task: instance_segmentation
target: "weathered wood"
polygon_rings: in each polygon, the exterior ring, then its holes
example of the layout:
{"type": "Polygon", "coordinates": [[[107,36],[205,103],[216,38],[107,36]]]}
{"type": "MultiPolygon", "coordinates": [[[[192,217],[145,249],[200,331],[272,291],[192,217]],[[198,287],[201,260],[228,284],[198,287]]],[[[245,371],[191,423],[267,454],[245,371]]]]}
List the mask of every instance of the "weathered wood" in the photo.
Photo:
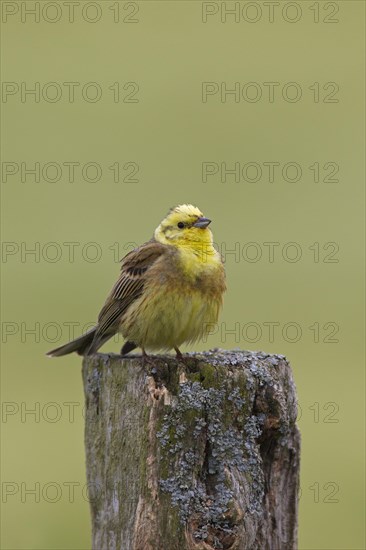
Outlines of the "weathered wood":
{"type": "Polygon", "coordinates": [[[85,434],[87,474],[91,505],[93,549],[98,550],[169,550],[256,549],[291,550],[296,548],[299,474],[300,438],[295,422],[297,413],[296,395],[290,367],[284,357],[257,352],[214,350],[210,352],[185,356],[184,363],[170,356],[157,356],[144,366],[141,357],[124,358],[100,354],[84,358],[83,375],[86,400],[86,427],[85,434]]]}

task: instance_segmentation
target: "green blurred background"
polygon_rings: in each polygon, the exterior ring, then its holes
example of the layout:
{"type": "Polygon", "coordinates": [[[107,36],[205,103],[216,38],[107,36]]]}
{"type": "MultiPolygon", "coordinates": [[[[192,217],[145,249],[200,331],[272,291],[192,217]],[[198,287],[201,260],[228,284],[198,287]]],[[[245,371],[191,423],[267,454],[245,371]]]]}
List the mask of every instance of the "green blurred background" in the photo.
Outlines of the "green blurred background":
{"type": "MultiPolygon", "coordinates": [[[[75,337],[86,324],[93,321],[119,272],[117,260],[136,243],[146,241],[169,207],[186,201],[198,205],[211,220],[215,241],[226,259],[228,290],[218,332],[195,349],[218,347],[260,349],[286,355],[291,360],[300,402],[300,428],[302,435],[299,549],[364,549],[363,365],[364,2],[281,2],[272,15],[264,2],[238,3],[241,12],[225,17],[225,11],[236,6],[232,2],[81,2],[74,7],[74,23],[64,3],[40,2],[39,22],[25,10],[34,9],[34,2],[2,2],[2,133],[7,139],[2,148],[2,229],[3,229],[3,259],[2,328],[2,549],[85,549],[90,547],[89,510],[85,488],[82,412],[83,396],[79,356],[51,360],[44,353],[68,340],[70,323],[75,323],[75,337]],[[263,176],[257,181],[246,181],[242,173],[225,177],[220,163],[229,169],[239,162],[247,180],[254,180],[259,164],[263,176]],[[238,81],[241,97],[219,94],[222,82],[231,90],[238,81]],[[214,82],[210,89],[215,92],[202,101],[202,82],[214,82]],[[77,82],[73,103],[70,101],[66,82],[77,82]],[[40,162],[39,181],[25,170],[40,162]],[[302,171],[298,182],[294,180],[295,168],[283,165],[296,162],[302,171]],[[73,183],[64,163],[76,162],[73,183]],[[276,164],[273,182],[268,181],[268,164],[276,164]],[[23,93],[39,84],[39,98],[23,93]],[[216,173],[202,178],[202,162],[216,173]],[[257,103],[249,100],[255,93],[263,92],[257,103]],[[271,101],[268,82],[276,82],[271,101]],[[300,101],[291,101],[295,91],[302,94],[300,101]],[[121,173],[113,181],[118,162],[121,173]],[[274,243],[274,256],[270,257],[270,244],[274,243]],[[96,90],[102,95],[92,102],[96,90]]],[[[103,349],[118,352],[121,342],[110,342],[103,349]]]]}

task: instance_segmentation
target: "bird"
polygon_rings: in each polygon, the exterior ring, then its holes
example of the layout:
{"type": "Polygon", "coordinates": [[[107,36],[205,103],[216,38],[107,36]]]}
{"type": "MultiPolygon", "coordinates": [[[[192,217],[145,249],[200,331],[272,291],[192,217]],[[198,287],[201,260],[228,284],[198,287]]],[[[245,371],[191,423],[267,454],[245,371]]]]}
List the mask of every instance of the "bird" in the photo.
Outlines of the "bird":
{"type": "Polygon", "coordinates": [[[191,344],[207,336],[217,324],[218,318],[223,302],[223,295],[226,290],[226,278],[222,258],[214,246],[212,233],[208,226],[211,222],[197,207],[190,204],[182,204],[170,209],[167,215],[155,230],[152,239],[132,250],[121,261],[121,273],[99,314],[96,325],[83,335],[68,343],[48,352],[47,356],[56,357],[76,352],[80,355],[91,355],[97,352],[99,348],[117,333],[121,333],[125,340],[121,353],[122,357],[137,348],[141,348],[144,357],[148,357],[147,352],[175,350],[177,358],[183,358],[179,347],[184,343],[191,344]]]}

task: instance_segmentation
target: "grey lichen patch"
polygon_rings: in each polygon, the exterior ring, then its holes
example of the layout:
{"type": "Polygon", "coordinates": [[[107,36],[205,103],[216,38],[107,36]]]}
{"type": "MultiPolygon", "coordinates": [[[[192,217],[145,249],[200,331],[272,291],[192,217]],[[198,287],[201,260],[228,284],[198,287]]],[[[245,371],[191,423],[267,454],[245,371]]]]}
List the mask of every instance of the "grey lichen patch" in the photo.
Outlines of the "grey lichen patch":
{"type": "Polygon", "coordinates": [[[283,356],[268,355],[262,352],[253,352],[213,350],[202,354],[190,354],[199,364],[199,369],[188,375],[188,382],[179,386],[176,403],[163,418],[157,435],[161,448],[161,473],[160,486],[162,491],[170,495],[172,504],[177,508],[180,520],[183,524],[195,517],[194,537],[198,540],[218,539],[213,548],[220,548],[222,536],[233,535],[237,527],[231,516],[240,492],[244,495],[246,513],[260,517],[263,511],[263,500],[265,492],[263,465],[260,443],[264,428],[276,419],[276,437],[288,434],[289,422],[278,398],[278,366],[285,361],[283,356]],[[267,399],[265,408],[258,406],[257,400],[263,395],[267,399]],[[227,472],[236,472],[234,477],[227,472]]]}
{"type": "MultiPolygon", "coordinates": [[[[194,537],[198,540],[205,540],[213,530],[223,536],[234,533],[235,527],[230,518],[230,504],[234,495],[232,480],[228,472],[234,470],[247,475],[251,478],[253,490],[249,499],[249,511],[258,511],[257,501],[261,499],[262,493],[258,496],[258,491],[264,491],[260,484],[260,456],[253,451],[252,442],[259,432],[258,427],[254,430],[253,423],[244,425],[243,420],[247,415],[245,390],[226,384],[226,388],[205,387],[203,382],[188,382],[181,385],[176,406],[165,415],[158,436],[162,450],[162,470],[166,474],[160,481],[161,490],[170,494],[172,504],[176,506],[182,523],[187,522],[189,518],[195,518],[196,526],[194,537]]],[[[215,548],[220,548],[218,536],[215,548]]],[[[211,384],[215,377],[211,372],[211,384]]],[[[206,382],[208,368],[206,366],[206,382]]]]}

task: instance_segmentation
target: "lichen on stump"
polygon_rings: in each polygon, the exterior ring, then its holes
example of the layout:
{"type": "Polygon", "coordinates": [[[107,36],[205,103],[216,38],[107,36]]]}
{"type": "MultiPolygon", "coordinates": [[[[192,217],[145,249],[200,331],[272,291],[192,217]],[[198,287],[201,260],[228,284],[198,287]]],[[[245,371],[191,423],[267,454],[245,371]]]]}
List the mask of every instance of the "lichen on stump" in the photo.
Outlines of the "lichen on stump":
{"type": "Polygon", "coordinates": [[[117,355],[99,354],[84,358],[83,374],[86,403],[86,423],[85,434],[87,473],[92,519],[92,537],[94,550],[248,550],[262,549],[289,550],[296,549],[299,476],[300,439],[296,423],[296,393],[289,364],[283,356],[258,352],[213,350],[209,352],[188,354],[183,362],[170,356],[157,356],[144,365],[141,357],[123,358],[117,355]]]}

